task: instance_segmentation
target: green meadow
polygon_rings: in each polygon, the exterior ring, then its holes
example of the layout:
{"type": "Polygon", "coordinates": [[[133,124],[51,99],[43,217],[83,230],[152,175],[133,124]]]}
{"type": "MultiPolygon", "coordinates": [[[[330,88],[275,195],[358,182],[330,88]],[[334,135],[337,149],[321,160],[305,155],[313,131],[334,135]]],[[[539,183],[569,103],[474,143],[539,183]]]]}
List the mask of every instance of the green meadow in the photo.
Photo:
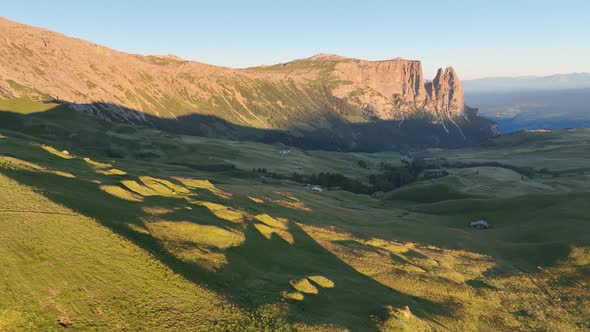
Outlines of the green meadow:
{"type": "Polygon", "coordinates": [[[485,142],[480,146],[454,150],[431,149],[414,153],[444,171],[440,177],[419,176],[417,181],[388,192],[357,194],[336,187],[313,193],[289,177],[293,173],[308,175],[331,172],[369,184],[369,175],[381,173],[380,164],[403,166],[399,153],[352,153],[302,150],[284,146],[176,135],[145,127],[104,122],[61,106],[18,100],[0,101],[0,192],[0,331],[389,331],[583,331],[590,328],[590,129],[513,133],[485,142]],[[471,229],[468,222],[484,218],[493,226],[486,230],[471,229]]]}

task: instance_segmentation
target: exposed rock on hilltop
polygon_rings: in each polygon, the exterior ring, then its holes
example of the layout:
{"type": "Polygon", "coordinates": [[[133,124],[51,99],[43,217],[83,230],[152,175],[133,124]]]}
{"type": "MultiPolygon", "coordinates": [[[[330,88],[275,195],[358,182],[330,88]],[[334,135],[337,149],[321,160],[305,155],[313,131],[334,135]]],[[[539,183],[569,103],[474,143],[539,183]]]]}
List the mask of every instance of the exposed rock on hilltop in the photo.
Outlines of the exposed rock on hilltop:
{"type": "Polygon", "coordinates": [[[397,58],[392,60],[380,61],[367,61],[357,60],[341,62],[336,65],[335,72],[338,78],[349,84],[342,84],[333,92],[336,96],[344,98],[356,97],[351,98],[355,103],[369,109],[373,110],[380,119],[403,119],[414,114],[418,111],[425,111],[429,113],[436,119],[442,122],[455,116],[463,116],[464,106],[463,92],[458,77],[451,66],[444,70],[440,69],[432,82],[424,82],[422,67],[419,61],[397,58]]]}
{"type": "MultiPolygon", "coordinates": [[[[433,81],[426,84],[427,101],[426,108],[433,110],[440,119],[448,118],[451,123],[459,128],[453,119],[463,116],[465,110],[463,89],[455,72],[452,67],[447,67],[445,70],[439,69],[436,76],[433,81]]],[[[448,131],[443,119],[443,125],[445,125],[445,129],[448,131]]]]}
{"type": "Polygon", "coordinates": [[[283,64],[238,70],[189,61],[173,56],[143,56],[124,53],[50,31],[0,19],[0,97],[31,97],[39,99],[58,99],[72,104],[73,108],[112,120],[149,124],[171,131],[219,137],[271,141],[278,140],[291,144],[332,149],[384,149],[405,146],[454,146],[476,141],[491,135],[490,123],[464,111],[462,87],[453,68],[442,69],[431,83],[424,83],[421,62],[401,59],[382,61],[366,61],[324,54],[283,64]],[[377,132],[381,132],[377,142],[372,137],[377,132]]]}

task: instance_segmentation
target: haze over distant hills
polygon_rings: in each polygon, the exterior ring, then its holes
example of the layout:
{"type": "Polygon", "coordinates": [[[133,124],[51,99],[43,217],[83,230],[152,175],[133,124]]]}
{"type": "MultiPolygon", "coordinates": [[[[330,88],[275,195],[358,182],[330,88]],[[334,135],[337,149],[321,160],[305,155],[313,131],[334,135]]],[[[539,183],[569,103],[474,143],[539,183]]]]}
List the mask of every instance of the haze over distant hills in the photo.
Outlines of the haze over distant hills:
{"type": "Polygon", "coordinates": [[[505,133],[525,129],[542,129],[583,128],[590,127],[590,73],[573,73],[571,74],[559,74],[541,77],[532,76],[487,78],[464,81],[466,103],[471,106],[477,107],[482,115],[492,119],[497,122],[501,131],[505,133]]]}
{"type": "Polygon", "coordinates": [[[143,56],[124,53],[47,30],[0,19],[0,82],[0,96],[7,98],[57,99],[76,109],[109,120],[151,125],[174,132],[234,139],[244,139],[268,142],[279,142],[306,147],[346,150],[380,150],[406,146],[457,146],[480,141],[495,134],[494,124],[464,109],[463,91],[458,76],[452,68],[440,69],[433,81],[424,81],[421,62],[399,58],[382,61],[367,61],[325,54],[281,64],[240,70],[187,61],[173,56],[143,56]]]}
{"type": "Polygon", "coordinates": [[[464,80],[463,84],[465,91],[469,93],[488,92],[532,91],[541,90],[558,90],[569,89],[590,88],[590,73],[572,73],[568,74],[557,74],[546,76],[527,76],[505,77],[493,77],[468,80],[464,80]]]}

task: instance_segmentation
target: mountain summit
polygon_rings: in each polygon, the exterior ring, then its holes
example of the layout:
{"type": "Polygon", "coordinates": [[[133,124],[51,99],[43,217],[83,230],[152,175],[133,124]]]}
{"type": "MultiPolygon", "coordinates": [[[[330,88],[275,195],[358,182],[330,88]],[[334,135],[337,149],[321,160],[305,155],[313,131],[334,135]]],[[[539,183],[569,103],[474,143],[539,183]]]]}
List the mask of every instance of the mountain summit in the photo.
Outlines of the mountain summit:
{"type": "Polygon", "coordinates": [[[494,134],[493,124],[465,111],[462,88],[456,73],[451,67],[440,71],[431,82],[424,82],[421,62],[399,58],[382,61],[367,61],[325,54],[281,64],[243,69],[234,69],[209,65],[170,56],[144,56],[125,53],[46,30],[0,18],[0,98],[21,97],[56,100],[70,104],[73,108],[105,119],[151,125],[170,131],[227,138],[275,141],[318,148],[376,150],[405,146],[455,146],[477,141],[494,134]]]}

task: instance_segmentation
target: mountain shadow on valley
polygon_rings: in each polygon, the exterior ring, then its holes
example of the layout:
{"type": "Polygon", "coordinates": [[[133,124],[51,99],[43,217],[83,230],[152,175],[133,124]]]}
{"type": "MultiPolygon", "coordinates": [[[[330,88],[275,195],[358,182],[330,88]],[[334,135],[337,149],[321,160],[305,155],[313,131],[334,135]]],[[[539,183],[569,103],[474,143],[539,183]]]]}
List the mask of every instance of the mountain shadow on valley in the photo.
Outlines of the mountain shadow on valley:
{"type": "MultiPolygon", "coordinates": [[[[402,120],[374,120],[362,123],[351,123],[333,114],[327,113],[322,118],[305,120],[310,123],[329,123],[329,127],[313,128],[263,129],[234,124],[213,115],[192,114],[169,119],[154,116],[134,109],[130,109],[120,105],[104,103],[78,104],[58,100],[52,101],[61,104],[60,109],[66,108],[82,110],[104,120],[128,124],[148,126],[171,133],[215,138],[231,140],[252,141],[270,144],[279,143],[303,149],[341,151],[375,152],[393,150],[421,149],[430,147],[453,148],[476,144],[496,134],[493,121],[477,116],[477,109],[468,109],[465,117],[460,117],[446,123],[434,123],[427,117],[402,120]]],[[[44,116],[50,117],[53,109],[49,109],[44,116]]],[[[11,115],[16,122],[19,115],[11,115]]]]}

